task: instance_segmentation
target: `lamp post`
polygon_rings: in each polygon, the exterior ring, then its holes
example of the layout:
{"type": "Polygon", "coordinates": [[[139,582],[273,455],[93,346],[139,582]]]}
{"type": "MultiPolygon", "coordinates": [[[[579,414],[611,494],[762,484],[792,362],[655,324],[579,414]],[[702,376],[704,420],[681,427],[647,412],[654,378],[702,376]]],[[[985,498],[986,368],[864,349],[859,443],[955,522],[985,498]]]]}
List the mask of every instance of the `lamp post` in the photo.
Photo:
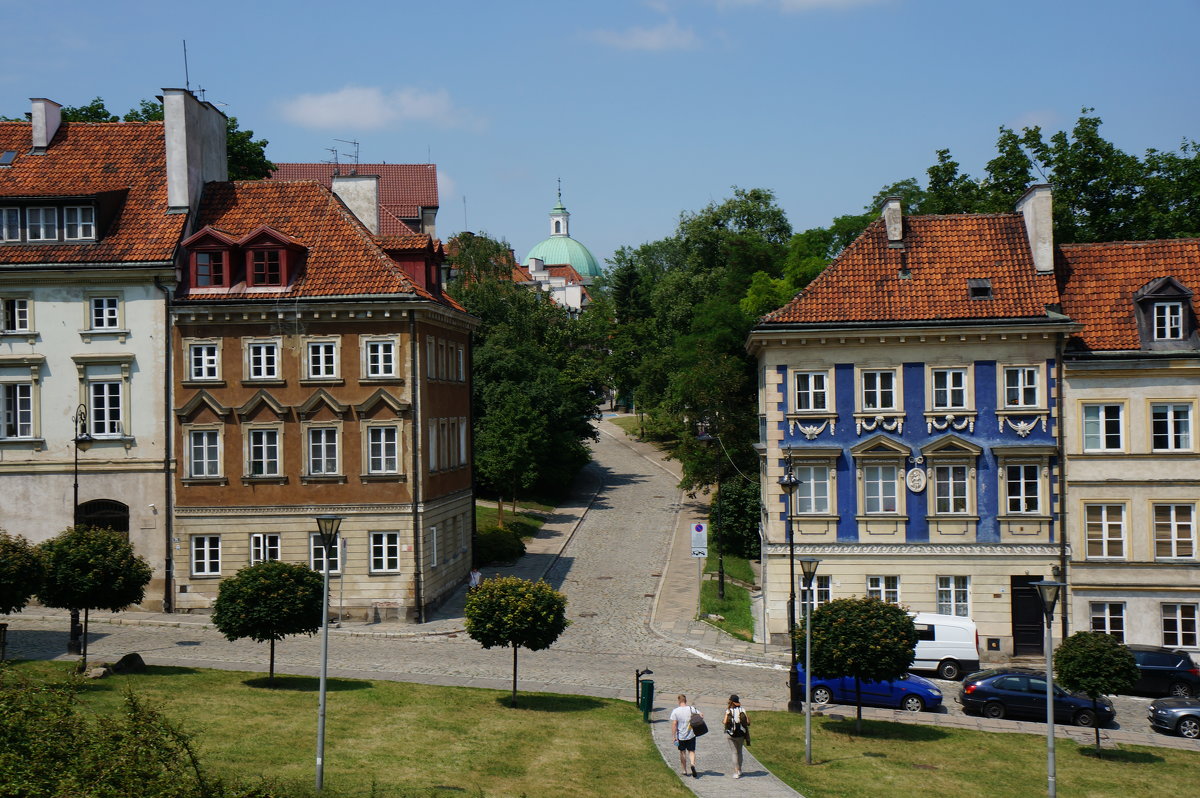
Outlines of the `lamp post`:
{"type": "Polygon", "coordinates": [[[805,756],[807,765],[812,765],[811,702],[811,618],[813,601],[812,586],[820,560],[812,557],[802,557],[800,561],[804,582],[805,634],[805,654],[804,658],[805,672],[804,697],[805,711],[805,756]]]}
{"type": "Polygon", "coordinates": [[[706,444],[716,441],[718,445],[716,469],[716,493],[715,497],[716,515],[713,527],[713,539],[716,545],[718,560],[718,599],[723,601],[725,597],[725,574],[723,564],[723,547],[722,543],[723,531],[720,525],[720,513],[721,467],[724,453],[720,446],[719,436],[715,436],[709,433],[707,424],[702,422],[698,425],[700,430],[696,440],[706,444]]]}
{"type": "MultiPolygon", "coordinates": [[[[73,516],[72,525],[76,526],[80,523],[79,504],[79,451],[87,452],[94,440],[88,431],[88,417],[87,408],[84,403],[79,403],[72,417],[73,429],[73,516]]],[[[79,610],[72,608],[70,612],[70,629],[67,649],[70,654],[82,654],[81,636],[83,631],[79,621],[79,610]]]]}
{"type": "Polygon", "coordinates": [[[1045,623],[1044,640],[1047,717],[1047,762],[1048,796],[1052,798],[1056,797],[1056,772],[1055,757],[1053,685],[1052,674],[1052,629],[1054,608],[1065,585],[1056,581],[1041,580],[1030,584],[1036,589],[1043,609],[1045,623]]]}
{"type": "Polygon", "coordinates": [[[317,515],[316,519],[324,554],[323,563],[324,583],[321,624],[322,634],[319,683],[319,702],[316,759],[316,791],[320,792],[323,788],[324,751],[328,650],[328,621],[329,577],[331,553],[337,544],[337,536],[343,517],[335,515],[317,515]]]}
{"type": "Polygon", "coordinates": [[[796,672],[797,656],[795,636],[796,617],[795,574],[795,551],[792,520],[792,506],[793,498],[798,482],[789,461],[785,463],[784,473],[779,480],[779,484],[786,498],[785,525],[789,554],[789,595],[787,608],[788,618],[788,634],[790,646],[790,666],[788,684],[789,689],[788,712],[800,712],[800,699],[798,695],[798,680],[796,672]]]}

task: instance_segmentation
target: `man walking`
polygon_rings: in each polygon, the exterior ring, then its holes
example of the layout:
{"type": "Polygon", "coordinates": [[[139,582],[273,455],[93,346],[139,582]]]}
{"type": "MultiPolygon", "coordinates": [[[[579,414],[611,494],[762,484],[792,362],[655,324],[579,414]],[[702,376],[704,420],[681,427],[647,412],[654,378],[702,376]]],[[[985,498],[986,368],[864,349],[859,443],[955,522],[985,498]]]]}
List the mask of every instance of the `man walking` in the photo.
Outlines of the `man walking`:
{"type": "Polygon", "coordinates": [[[691,726],[691,718],[693,714],[703,714],[688,704],[685,694],[677,695],[678,705],[670,715],[672,736],[679,750],[682,775],[687,776],[689,772],[689,757],[690,759],[690,775],[694,778],[698,778],[696,767],[696,736],[691,726]]]}

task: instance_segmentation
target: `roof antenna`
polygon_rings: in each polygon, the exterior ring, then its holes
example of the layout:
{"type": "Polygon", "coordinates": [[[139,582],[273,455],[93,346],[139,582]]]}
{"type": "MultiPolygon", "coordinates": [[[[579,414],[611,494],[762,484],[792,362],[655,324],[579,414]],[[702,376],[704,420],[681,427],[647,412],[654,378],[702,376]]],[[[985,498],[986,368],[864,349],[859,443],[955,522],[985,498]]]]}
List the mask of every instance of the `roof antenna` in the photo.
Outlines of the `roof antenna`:
{"type": "Polygon", "coordinates": [[[182,40],[183,44],[183,52],[185,71],[185,89],[190,91],[190,78],[189,73],[186,40],[182,40]]]}
{"type": "Polygon", "coordinates": [[[332,156],[331,160],[325,161],[325,163],[331,163],[334,167],[334,175],[340,174],[338,155],[339,155],[337,148],[325,148],[332,156]]]}
{"type": "Polygon", "coordinates": [[[467,199],[465,195],[462,195],[463,209],[464,219],[463,224],[463,228],[464,232],[469,231],[469,228],[467,224],[467,199]]]}
{"type": "MultiPolygon", "coordinates": [[[[354,147],[353,163],[356,168],[359,164],[359,149],[360,143],[356,140],[350,140],[334,139],[337,141],[344,143],[352,144],[354,147]]],[[[357,169],[354,170],[356,173],[357,169]]]]}
{"type": "Polygon", "coordinates": [[[557,178],[558,187],[557,194],[557,198],[560,205],[561,203],[561,177],[557,178]]]}

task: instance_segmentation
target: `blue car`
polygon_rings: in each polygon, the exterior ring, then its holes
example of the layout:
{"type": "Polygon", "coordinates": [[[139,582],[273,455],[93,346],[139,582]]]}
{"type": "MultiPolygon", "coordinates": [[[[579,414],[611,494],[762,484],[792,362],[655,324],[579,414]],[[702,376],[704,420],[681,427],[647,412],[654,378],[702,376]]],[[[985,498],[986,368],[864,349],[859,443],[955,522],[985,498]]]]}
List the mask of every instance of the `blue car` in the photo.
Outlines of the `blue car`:
{"type": "MultiPolygon", "coordinates": [[[[890,681],[861,681],[861,699],[863,704],[901,709],[914,712],[937,709],[943,701],[941,690],[928,679],[912,674],[905,674],[898,679],[890,681]]],[[[855,678],[851,677],[818,678],[814,676],[811,683],[811,700],[816,703],[840,703],[853,704],[856,700],[855,678]]],[[[803,686],[805,675],[803,666],[798,663],[796,667],[799,684],[803,686]]]]}

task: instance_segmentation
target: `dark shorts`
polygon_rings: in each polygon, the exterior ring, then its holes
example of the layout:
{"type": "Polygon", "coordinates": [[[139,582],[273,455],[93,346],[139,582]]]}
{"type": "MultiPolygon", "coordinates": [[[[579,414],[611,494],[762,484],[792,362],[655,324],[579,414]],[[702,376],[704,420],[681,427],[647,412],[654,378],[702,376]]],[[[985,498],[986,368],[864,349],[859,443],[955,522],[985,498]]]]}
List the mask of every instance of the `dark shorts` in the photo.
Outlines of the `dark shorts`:
{"type": "Polygon", "coordinates": [[[678,741],[678,748],[682,751],[696,751],[696,737],[691,737],[693,738],[678,741]]]}

